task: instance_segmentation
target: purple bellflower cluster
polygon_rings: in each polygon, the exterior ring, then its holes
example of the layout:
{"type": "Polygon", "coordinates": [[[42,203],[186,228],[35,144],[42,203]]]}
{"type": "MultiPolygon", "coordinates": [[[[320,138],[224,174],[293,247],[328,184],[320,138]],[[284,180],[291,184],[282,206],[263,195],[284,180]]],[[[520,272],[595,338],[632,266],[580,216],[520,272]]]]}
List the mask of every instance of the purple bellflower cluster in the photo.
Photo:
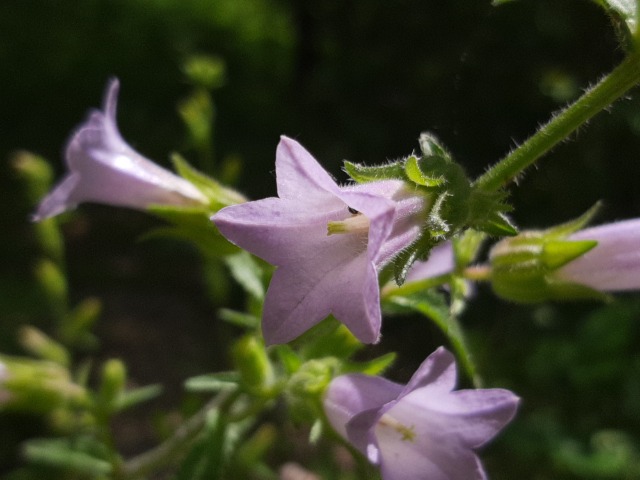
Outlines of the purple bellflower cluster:
{"type": "MultiPolygon", "coordinates": [[[[425,218],[437,202],[424,190],[398,176],[357,184],[339,185],[296,140],[282,136],[276,152],[277,197],[226,206],[211,217],[220,233],[234,244],[276,266],[264,300],[262,330],[266,345],[290,342],[331,314],[339,320],[364,344],[380,341],[381,315],[379,273],[424,234],[425,218]]],[[[456,390],[456,368],[453,355],[441,347],[425,360],[406,386],[373,376],[351,374],[334,377],[325,392],[323,405],[329,423],[381,470],[384,480],[422,479],[431,480],[487,478],[475,452],[493,438],[514,417],[520,399],[505,389],[456,390]]],[[[102,111],[93,111],[71,138],[64,153],[70,172],[41,202],[33,218],[40,221],[89,201],[146,210],[151,205],[202,206],[205,212],[210,200],[190,182],[162,168],[137,153],[122,138],[116,125],[117,79],[108,85],[102,111]]],[[[498,244],[492,251],[492,272],[508,298],[520,296],[529,301],[550,298],[557,285],[582,285],[592,290],[607,291],[640,288],[640,219],[577,231],[572,229],[562,237],[513,237],[498,244]]],[[[452,244],[446,241],[433,249],[428,262],[416,262],[405,278],[410,282],[452,273],[456,267],[452,244]]],[[[7,370],[0,362],[0,386],[7,370]]],[[[419,174],[419,186],[429,182],[419,174]]]]}

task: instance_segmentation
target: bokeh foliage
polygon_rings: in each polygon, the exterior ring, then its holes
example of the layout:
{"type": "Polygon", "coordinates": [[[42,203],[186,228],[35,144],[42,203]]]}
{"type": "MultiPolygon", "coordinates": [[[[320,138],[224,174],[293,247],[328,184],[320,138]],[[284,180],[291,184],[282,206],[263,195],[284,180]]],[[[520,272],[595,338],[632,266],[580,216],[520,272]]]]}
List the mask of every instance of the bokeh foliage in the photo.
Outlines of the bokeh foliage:
{"type": "MultiPolygon", "coordinates": [[[[25,147],[51,159],[58,174],[62,171],[60,155],[65,140],[90,106],[97,106],[108,76],[117,75],[123,84],[119,120],[123,134],[141,152],[161,163],[169,164],[169,152],[178,150],[189,159],[196,158],[176,106],[193,91],[182,68],[193,55],[215,55],[225,63],[224,83],[214,90],[214,157],[238,156],[244,161],[239,187],[252,198],[274,194],[273,161],[278,135],[286,134],[301,140],[337,177],[342,159],[375,164],[416,151],[420,131],[433,131],[473,176],[528,136],[556,110],[613,67],[624,56],[609,19],[595,3],[585,0],[525,0],[492,7],[489,0],[410,1],[346,0],[101,0],[69,1],[5,0],[0,5],[0,104],[4,120],[0,135],[0,155],[6,159],[13,150],[25,147]]],[[[492,478],[595,479],[640,478],[640,307],[636,296],[624,295],[616,304],[546,305],[525,308],[498,301],[482,288],[464,316],[485,382],[511,388],[525,399],[519,419],[485,457],[492,478]]],[[[138,213],[86,206],[66,227],[71,296],[104,298],[105,312],[98,330],[104,337],[100,355],[123,357],[138,382],[174,384],[173,398],[180,398],[179,383],[185,376],[221,368],[228,362],[222,345],[230,333],[216,324],[212,307],[205,295],[197,253],[180,243],[135,241],[156,222],[138,213]],[[168,340],[177,342],[175,352],[154,365],[168,340]]],[[[637,91],[583,128],[573,141],[559,146],[513,187],[514,218],[521,227],[544,227],[576,217],[599,199],[605,200],[600,222],[639,216],[640,98],[637,91]]],[[[14,352],[16,327],[27,322],[51,327],[51,320],[33,280],[32,261],[36,250],[27,217],[32,206],[17,177],[4,161],[0,178],[2,233],[0,241],[0,348],[14,352]]],[[[381,350],[402,350],[394,376],[405,381],[418,363],[443,341],[437,329],[414,317],[387,320],[381,350]]],[[[30,432],[17,430],[24,418],[0,426],[10,440],[0,448],[0,462],[12,466],[17,442],[30,432]]],[[[142,445],[126,445],[133,452],[142,445]]]]}

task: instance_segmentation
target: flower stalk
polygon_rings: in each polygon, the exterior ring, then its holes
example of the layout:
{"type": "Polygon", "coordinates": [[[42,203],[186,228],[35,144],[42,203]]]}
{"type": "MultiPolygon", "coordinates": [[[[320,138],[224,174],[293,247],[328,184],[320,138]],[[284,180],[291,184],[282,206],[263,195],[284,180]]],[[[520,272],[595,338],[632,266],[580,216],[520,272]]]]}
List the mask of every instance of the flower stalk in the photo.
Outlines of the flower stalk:
{"type": "Polygon", "coordinates": [[[589,89],[577,100],[558,113],[545,125],[526,141],[493,166],[475,181],[475,186],[480,189],[490,191],[496,191],[509,182],[558,144],[566,139],[583,124],[622,96],[640,81],[640,54],[632,53],[623,62],[594,86],[589,89]]]}

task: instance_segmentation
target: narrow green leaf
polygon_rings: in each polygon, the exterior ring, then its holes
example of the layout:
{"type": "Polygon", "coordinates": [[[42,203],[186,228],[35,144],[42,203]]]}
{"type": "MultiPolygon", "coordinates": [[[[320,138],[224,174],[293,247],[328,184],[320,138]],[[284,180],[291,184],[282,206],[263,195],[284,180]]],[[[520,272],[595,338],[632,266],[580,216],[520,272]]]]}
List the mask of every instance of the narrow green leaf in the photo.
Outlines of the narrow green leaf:
{"type": "Polygon", "coordinates": [[[221,372],[191,377],[185,381],[184,386],[186,390],[194,392],[216,392],[237,387],[240,381],[240,377],[238,373],[234,371],[230,371],[228,372],[221,372]]]}
{"type": "Polygon", "coordinates": [[[29,461],[75,471],[76,472],[90,475],[95,477],[103,475],[108,475],[112,473],[112,468],[111,464],[103,459],[94,456],[79,449],[71,440],[61,439],[33,439],[27,441],[23,448],[23,452],[25,456],[29,461]]]}
{"type": "Polygon", "coordinates": [[[442,146],[438,140],[434,135],[427,132],[423,132],[420,136],[419,141],[420,147],[422,152],[425,157],[440,157],[448,161],[451,161],[451,154],[442,146]]]}
{"type": "Polygon", "coordinates": [[[114,406],[116,411],[121,411],[148,401],[160,395],[163,389],[161,385],[156,384],[125,391],[121,393],[115,402],[114,406]]]}
{"type": "Polygon", "coordinates": [[[350,373],[352,372],[375,376],[383,374],[393,363],[397,356],[395,352],[391,352],[366,362],[346,362],[343,367],[344,371],[350,373]]]}
{"type": "Polygon", "coordinates": [[[222,320],[229,323],[240,327],[249,329],[254,330],[259,327],[261,322],[260,318],[250,314],[229,309],[224,309],[218,309],[218,317],[222,320]]]}

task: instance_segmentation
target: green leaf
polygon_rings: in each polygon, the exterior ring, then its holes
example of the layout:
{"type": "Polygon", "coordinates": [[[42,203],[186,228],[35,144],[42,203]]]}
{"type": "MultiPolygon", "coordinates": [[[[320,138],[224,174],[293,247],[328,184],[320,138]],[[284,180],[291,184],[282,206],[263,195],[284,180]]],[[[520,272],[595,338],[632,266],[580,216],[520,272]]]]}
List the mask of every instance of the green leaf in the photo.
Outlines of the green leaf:
{"type": "Polygon", "coordinates": [[[248,293],[256,299],[260,300],[264,299],[265,292],[265,288],[262,282],[262,269],[252,255],[245,251],[240,251],[239,253],[227,256],[223,259],[229,268],[232,276],[244,289],[248,293]]]}
{"type": "Polygon", "coordinates": [[[194,392],[217,392],[223,390],[237,388],[240,381],[240,375],[234,371],[230,371],[228,372],[221,372],[191,377],[185,381],[184,386],[186,390],[194,392]]]}
{"type": "Polygon", "coordinates": [[[183,157],[176,153],[170,156],[179,175],[196,186],[211,202],[210,206],[212,210],[216,211],[225,206],[241,203],[247,200],[237,192],[224,186],[214,179],[194,169],[183,157]]]}
{"type": "Polygon", "coordinates": [[[162,393],[163,387],[160,385],[156,384],[129,390],[122,392],[116,400],[114,404],[115,411],[121,411],[148,401],[158,396],[162,393]]]}
{"type": "Polygon", "coordinates": [[[599,243],[595,240],[573,241],[552,240],[545,242],[541,255],[541,258],[544,265],[551,269],[556,269],[583,255],[592,249],[599,243]]]}
{"type": "Polygon", "coordinates": [[[94,477],[112,474],[112,465],[107,461],[82,450],[82,446],[69,439],[33,439],[27,441],[22,449],[25,456],[29,461],[74,471],[76,472],[90,475],[94,477]]]}
{"type": "Polygon", "coordinates": [[[343,371],[346,373],[352,373],[352,372],[375,376],[383,374],[393,363],[397,356],[395,352],[390,352],[386,354],[366,362],[346,362],[343,366],[343,371]]]}
{"type": "Polygon", "coordinates": [[[404,161],[397,161],[385,165],[373,166],[366,166],[353,163],[348,161],[344,161],[343,169],[352,179],[358,183],[365,183],[375,181],[391,179],[398,179],[405,180],[406,178],[404,167],[404,161]]]}
{"type": "Polygon", "coordinates": [[[229,309],[223,309],[218,309],[218,317],[222,320],[231,324],[244,328],[254,330],[259,327],[261,322],[260,318],[250,314],[229,309]]]}
{"type": "Polygon", "coordinates": [[[182,464],[176,476],[176,480],[205,480],[221,478],[221,474],[226,456],[225,454],[227,439],[225,435],[227,423],[218,410],[215,409],[208,412],[207,418],[204,430],[197,442],[191,449],[182,464]]]}

